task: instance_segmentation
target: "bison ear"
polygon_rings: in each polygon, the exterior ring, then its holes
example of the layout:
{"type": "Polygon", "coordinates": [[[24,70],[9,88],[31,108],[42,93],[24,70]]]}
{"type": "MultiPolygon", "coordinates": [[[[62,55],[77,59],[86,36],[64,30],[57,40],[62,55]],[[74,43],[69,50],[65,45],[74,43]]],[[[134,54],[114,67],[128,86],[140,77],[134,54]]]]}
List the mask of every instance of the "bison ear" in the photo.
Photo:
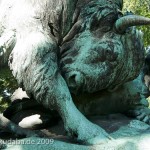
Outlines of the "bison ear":
{"type": "Polygon", "coordinates": [[[123,0],[118,0],[120,1],[119,4],[122,11],[123,5],[123,0]]]}
{"type": "Polygon", "coordinates": [[[117,3],[118,9],[122,10],[123,6],[123,0],[115,0],[116,5],[117,3]]]}

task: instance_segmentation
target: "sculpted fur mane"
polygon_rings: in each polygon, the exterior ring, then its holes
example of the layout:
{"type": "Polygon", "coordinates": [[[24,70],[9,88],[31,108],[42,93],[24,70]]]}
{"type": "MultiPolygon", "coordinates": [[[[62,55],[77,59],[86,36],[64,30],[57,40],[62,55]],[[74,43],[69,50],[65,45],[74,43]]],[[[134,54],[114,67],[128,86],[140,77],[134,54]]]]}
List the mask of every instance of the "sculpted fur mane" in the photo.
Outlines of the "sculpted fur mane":
{"type": "MultiPolygon", "coordinates": [[[[1,51],[10,49],[9,66],[20,87],[26,91],[29,97],[34,99],[40,104],[49,109],[54,109],[58,111],[63,121],[65,129],[71,136],[76,137],[79,142],[87,144],[99,144],[110,140],[110,136],[102,128],[88,120],[77,108],[73,101],[73,95],[80,99],[80,96],[89,104],[96,100],[99,104],[100,99],[108,100],[107,93],[114,100],[118,100],[122,105],[122,100],[128,106],[129,99],[135,104],[132,108],[133,112],[136,112],[137,104],[143,106],[145,114],[140,114],[147,119],[139,118],[145,122],[150,122],[149,112],[146,104],[141,103],[146,100],[135,87],[132,80],[138,76],[143,65],[144,61],[144,53],[143,44],[140,32],[133,26],[136,25],[146,25],[150,24],[150,19],[145,17],[134,15],[128,16],[121,13],[123,2],[122,0],[85,0],[81,1],[63,0],[47,0],[43,1],[15,0],[13,2],[4,0],[0,10],[0,28],[2,25],[1,36],[1,51]],[[99,92],[96,98],[90,96],[97,92],[99,92]],[[122,93],[120,97],[116,98],[118,92],[122,93]],[[107,94],[100,94],[104,89],[107,94]],[[132,93],[131,87],[134,89],[132,93]],[[85,96],[86,94],[90,97],[85,96]]],[[[83,108],[87,107],[85,102],[83,108]]],[[[95,114],[101,111],[97,110],[95,114]]]]}

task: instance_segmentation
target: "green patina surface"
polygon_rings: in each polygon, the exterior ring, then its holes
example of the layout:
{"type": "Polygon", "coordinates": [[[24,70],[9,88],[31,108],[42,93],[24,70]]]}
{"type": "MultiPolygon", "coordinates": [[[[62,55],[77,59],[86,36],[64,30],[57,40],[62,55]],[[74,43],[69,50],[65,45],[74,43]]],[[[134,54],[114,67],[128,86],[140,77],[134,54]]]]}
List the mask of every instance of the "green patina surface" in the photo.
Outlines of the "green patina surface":
{"type": "Polygon", "coordinates": [[[9,68],[5,67],[6,68],[0,68],[0,113],[4,111],[5,108],[9,105],[10,101],[10,97],[11,95],[17,87],[17,83],[10,71],[9,68]]]}

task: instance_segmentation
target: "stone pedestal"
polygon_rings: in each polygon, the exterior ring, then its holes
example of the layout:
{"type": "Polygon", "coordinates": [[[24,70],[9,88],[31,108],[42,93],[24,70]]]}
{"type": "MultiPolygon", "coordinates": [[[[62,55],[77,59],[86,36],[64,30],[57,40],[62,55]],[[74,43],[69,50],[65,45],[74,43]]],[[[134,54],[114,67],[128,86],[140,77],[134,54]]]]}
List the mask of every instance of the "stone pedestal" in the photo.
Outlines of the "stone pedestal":
{"type": "Polygon", "coordinates": [[[2,146],[4,146],[6,150],[21,150],[19,149],[26,150],[32,149],[41,150],[93,150],[149,150],[150,148],[150,126],[140,121],[132,119],[120,114],[113,114],[113,115],[89,117],[89,120],[99,125],[105,129],[112,137],[113,139],[109,141],[109,142],[102,145],[95,145],[91,146],[85,145],[81,145],[74,140],[65,135],[65,131],[63,127],[63,123],[60,121],[58,125],[51,127],[52,128],[41,130],[48,135],[48,138],[44,138],[32,137],[19,140],[14,139],[5,141],[9,142],[2,146]]]}

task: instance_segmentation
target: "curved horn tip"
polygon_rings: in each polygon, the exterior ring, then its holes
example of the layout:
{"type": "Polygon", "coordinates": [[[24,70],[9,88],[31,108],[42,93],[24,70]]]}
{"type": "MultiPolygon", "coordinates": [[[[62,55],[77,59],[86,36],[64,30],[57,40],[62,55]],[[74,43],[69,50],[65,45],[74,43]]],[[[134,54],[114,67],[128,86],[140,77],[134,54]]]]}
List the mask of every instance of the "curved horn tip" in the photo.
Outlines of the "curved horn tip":
{"type": "Polygon", "coordinates": [[[129,16],[125,16],[123,17],[118,19],[115,24],[115,28],[117,32],[121,32],[121,33],[125,32],[125,31],[128,27],[142,25],[150,25],[150,18],[145,17],[136,15],[127,15],[129,16]]]}

